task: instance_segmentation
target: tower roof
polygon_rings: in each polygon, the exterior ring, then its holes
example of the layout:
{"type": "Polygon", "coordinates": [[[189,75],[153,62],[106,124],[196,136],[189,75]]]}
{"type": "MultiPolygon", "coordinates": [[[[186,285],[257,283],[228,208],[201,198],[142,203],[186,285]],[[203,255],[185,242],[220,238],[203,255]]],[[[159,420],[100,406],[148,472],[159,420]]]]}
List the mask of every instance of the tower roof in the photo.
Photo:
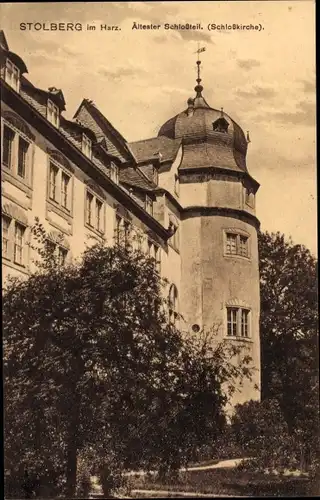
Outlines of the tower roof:
{"type": "MultiPolygon", "coordinates": [[[[198,73],[197,84],[194,89],[196,93],[195,97],[187,99],[187,108],[175,116],[166,121],[161,127],[158,133],[158,137],[167,137],[171,139],[181,139],[183,143],[192,154],[193,159],[192,163],[200,165],[214,166],[236,170],[247,171],[246,162],[246,157],[248,142],[242,129],[229,115],[224,112],[222,107],[220,110],[211,107],[202,95],[203,91],[203,86],[201,85],[200,68],[201,61],[197,60],[197,69],[198,73]]],[[[183,160],[180,169],[184,169],[183,160]]]]}

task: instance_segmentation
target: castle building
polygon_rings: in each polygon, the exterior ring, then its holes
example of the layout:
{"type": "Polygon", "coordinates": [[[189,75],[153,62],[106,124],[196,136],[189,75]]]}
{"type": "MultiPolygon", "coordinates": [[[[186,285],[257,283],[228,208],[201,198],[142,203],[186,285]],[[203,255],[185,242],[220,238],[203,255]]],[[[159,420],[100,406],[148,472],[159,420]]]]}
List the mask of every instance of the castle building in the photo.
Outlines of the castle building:
{"type": "Polygon", "coordinates": [[[255,368],[252,381],[245,381],[240,391],[235,395],[234,404],[251,399],[259,399],[260,373],[259,309],[259,277],[257,232],[259,222],[255,215],[255,198],[259,185],[249,174],[246,164],[248,140],[239,125],[223,111],[212,108],[204,99],[198,60],[198,76],[194,97],[188,99],[182,111],[162,125],[156,137],[128,143],[90,99],[83,100],[71,121],[62,116],[66,105],[62,90],[52,87],[47,90],[36,88],[25,75],[28,71],[25,62],[9,49],[5,34],[0,32],[1,58],[2,224],[2,258],[4,283],[9,275],[27,276],[32,268],[32,256],[30,227],[37,216],[47,230],[48,240],[62,264],[81,255],[87,246],[99,240],[111,244],[122,236],[129,238],[154,258],[160,272],[168,281],[167,293],[170,299],[170,321],[176,321],[179,314],[182,329],[196,334],[203,329],[217,328],[217,341],[225,340],[240,346],[252,357],[255,368]]]}

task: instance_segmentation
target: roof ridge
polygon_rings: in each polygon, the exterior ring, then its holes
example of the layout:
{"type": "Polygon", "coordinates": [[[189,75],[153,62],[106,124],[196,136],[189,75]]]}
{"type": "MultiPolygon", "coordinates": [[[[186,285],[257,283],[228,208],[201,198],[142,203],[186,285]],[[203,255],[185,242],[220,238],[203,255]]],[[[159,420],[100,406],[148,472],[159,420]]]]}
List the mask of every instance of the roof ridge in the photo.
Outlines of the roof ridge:
{"type": "Polygon", "coordinates": [[[170,138],[166,136],[154,136],[156,137],[146,138],[148,139],[143,139],[136,141],[131,141],[127,144],[135,144],[143,142],[146,142],[154,140],[165,139],[174,142],[180,139],[177,138],[177,139],[170,138]]]}

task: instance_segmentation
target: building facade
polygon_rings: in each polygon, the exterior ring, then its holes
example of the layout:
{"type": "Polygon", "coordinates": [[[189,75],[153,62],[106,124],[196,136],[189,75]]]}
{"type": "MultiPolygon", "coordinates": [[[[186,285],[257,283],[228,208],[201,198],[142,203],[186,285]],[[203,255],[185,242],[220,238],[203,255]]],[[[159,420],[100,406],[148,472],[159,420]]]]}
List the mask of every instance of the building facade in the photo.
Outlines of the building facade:
{"type": "Polygon", "coordinates": [[[235,395],[234,403],[259,398],[260,372],[259,309],[259,278],[257,232],[259,223],[255,215],[255,198],[259,185],[249,174],[246,166],[247,140],[241,128],[222,110],[211,108],[204,97],[199,73],[194,98],[189,98],[183,111],[167,121],[160,129],[157,137],[128,143],[92,102],[84,98],[71,121],[62,116],[66,105],[62,90],[52,87],[47,90],[37,88],[26,78],[27,68],[21,57],[11,51],[3,32],[0,36],[1,56],[2,228],[3,281],[10,275],[27,276],[32,268],[32,251],[28,243],[31,237],[30,230],[37,216],[47,230],[50,243],[61,263],[79,257],[88,245],[100,240],[112,245],[121,236],[128,237],[154,258],[161,273],[168,281],[167,293],[170,298],[170,320],[174,322],[179,315],[183,331],[196,333],[204,329],[217,328],[217,341],[225,340],[240,346],[251,356],[256,369],[251,382],[247,381],[235,395]]]}

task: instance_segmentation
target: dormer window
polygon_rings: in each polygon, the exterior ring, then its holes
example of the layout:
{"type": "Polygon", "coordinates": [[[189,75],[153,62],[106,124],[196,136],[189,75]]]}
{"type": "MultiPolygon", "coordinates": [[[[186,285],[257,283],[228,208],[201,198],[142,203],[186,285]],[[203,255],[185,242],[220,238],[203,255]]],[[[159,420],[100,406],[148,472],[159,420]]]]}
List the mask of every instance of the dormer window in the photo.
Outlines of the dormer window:
{"type": "Polygon", "coordinates": [[[153,177],[153,181],[157,186],[158,184],[158,172],[156,168],[154,166],[153,168],[153,173],[152,171],[153,177]]]}
{"type": "Polygon", "coordinates": [[[55,104],[49,99],[48,98],[47,105],[47,118],[50,123],[56,127],[59,128],[60,120],[60,112],[58,106],[55,104]]]}
{"type": "Polygon", "coordinates": [[[227,133],[228,131],[229,124],[225,118],[223,117],[221,117],[214,122],[213,123],[213,131],[223,133],[227,133]]]}
{"type": "Polygon", "coordinates": [[[20,72],[19,68],[12,63],[9,59],[6,60],[5,77],[5,81],[17,92],[19,92],[20,88],[20,72]]]}
{"type": "Polygon", "coordinates": [[[91,159],[92,155],[92,142],[84,133],[82,136],[82,151],[87,157],[91,159]]]}
{"type": "Polygon", "coordinates": [[[113,163],[111,163],[110,168],[110,176],[111,180],[117,184],[119,183],[119,173],[117,165],[116,165],[113,163]]]}
{"type": "Polygon", "coordinates": [[[153,215],[153,202],[151,198],[147,195],[146,194],[145,203],[145,210],[151,215],[153,215]]]}

